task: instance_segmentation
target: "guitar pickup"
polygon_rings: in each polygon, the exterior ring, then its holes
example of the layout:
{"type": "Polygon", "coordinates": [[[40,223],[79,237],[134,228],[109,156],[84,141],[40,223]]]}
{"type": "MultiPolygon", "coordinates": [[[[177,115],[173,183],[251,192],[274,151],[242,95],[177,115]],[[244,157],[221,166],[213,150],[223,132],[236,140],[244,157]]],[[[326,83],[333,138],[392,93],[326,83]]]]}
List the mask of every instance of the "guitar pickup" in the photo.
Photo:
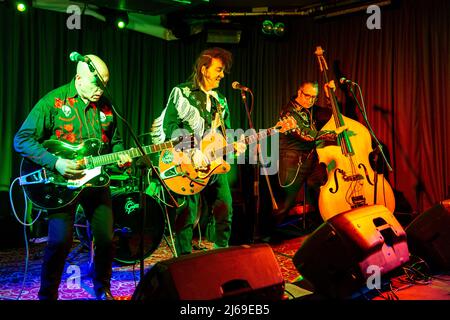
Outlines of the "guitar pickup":
{"type": "Polygon", "coordinates": [[[41,184],[46,184],[50,182],[47,176],[47,172],[45,168],[41,168],[41,169],[22,176],[20,177],[19,182],[20,185],[41,184]]]}

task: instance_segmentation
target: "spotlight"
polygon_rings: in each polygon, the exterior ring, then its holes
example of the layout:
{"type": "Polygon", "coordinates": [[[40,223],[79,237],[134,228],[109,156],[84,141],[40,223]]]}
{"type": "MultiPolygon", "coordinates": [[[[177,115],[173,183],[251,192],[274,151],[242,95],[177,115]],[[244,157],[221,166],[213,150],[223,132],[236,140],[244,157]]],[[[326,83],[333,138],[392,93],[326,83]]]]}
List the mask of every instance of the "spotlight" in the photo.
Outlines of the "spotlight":
{"type": "Polygon", "coordinates": [[[285,34],[286,30],[285,24],[282,22],[277,22],[275,23],[270,20],[263,20],[261,30],[263,34],[270,36],[274,36],[281,37],[285,34]]]}
{"type": "Polygon", "coordinates": [[[128,23],[129,22],[124,19],[119,17],[119,18],[116,19],[116,26],[120,29],[122,29],[126,27],[128,23]]]}
{"type": "Polygon", "coordinates": [[[270,35],[274,32],[273,31],[274,26],[272,21],[268,20],[264,20],[262,24],[262,28],[261,30],[264,34],[269,35],[270,35]]]}
{"type": "Polygon", "coordinates": [[[115,28],[119,29],[123,29],[127,26],[129,21],[127,12],[116,10],[104,8],[102,8],[98,11],[105,17],[106,22],[111,25],[115,28]]]}
{"type": "Polygon", "coordinates": [[[280,22],[278,22],[274,25],[273,30],[274,34],[278,36],[283,36],[285,32],[285,27],[284,23],[280,22]]]}
{"type": "Polygon", "coordinates": [[[15,6],[17,11],[22,12],[28,11],[27,10],[30,6],[31,8],[31,2],[29,1],[15,1],[15,6]]]}
{"type": "Polygon", "coordinates": [[[129,21],[128,18],[128,14],[125,12],[118,12],[115,16],[114,21],[114,25],[119,29],[123,29],[127,26],[129,21]]]}

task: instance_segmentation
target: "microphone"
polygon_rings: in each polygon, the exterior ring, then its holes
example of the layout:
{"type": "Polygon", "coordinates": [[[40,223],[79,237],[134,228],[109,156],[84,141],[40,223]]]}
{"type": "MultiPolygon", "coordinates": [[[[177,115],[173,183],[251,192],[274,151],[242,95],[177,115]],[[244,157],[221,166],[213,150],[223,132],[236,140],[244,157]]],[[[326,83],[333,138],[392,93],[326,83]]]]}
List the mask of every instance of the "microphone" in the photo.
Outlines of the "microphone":
{"type": "Polygon", "coordinates": [[[235,81],[232,84],[232,88],[237,90],[246,91],[251,91],[250,89],[242,85],[239,82],[235,81]]]}
{"type": "Polygon", "coordinates": [[[341,77],[339,81],[341,84],[354,84],[354,82],[344,77],[341,77]]]}
{"type": "Polygon", "coordinates": [[[69,57],[71,61],[76,62],[83,62],[88,63],[90,61],[89,57],[85,56],[82,55],[77,52],[72,52],[69,57]]]}

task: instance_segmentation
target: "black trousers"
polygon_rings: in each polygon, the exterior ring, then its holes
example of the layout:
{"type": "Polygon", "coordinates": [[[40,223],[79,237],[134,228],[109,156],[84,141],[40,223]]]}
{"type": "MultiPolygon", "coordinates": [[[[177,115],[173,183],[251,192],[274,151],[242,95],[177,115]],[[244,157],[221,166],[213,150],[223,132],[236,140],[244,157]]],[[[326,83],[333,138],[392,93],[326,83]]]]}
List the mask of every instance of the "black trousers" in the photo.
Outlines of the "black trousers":
{"type": "Polygon", "coordinates": [[[206,210],[212,212],[214,227],[212,228],[209,240],[214,243],[214,248],[219,248],[228,247],[231,231],[233,209],[232,208],[232,199],[231,192],[228,181],[227,175],[222,174],[220,175],[213,175],[209,183],[201,193],[189,196],[181,197],[177,200],[180,204],[184,202],[184,205],[176,210],[177,219],[182,219],[180,228],[176,232],[176,248],[179,255],[188,254],[192,252],[192,246],[193,230],[196,220],[200,213],[200,202],[206,206],[206,210]],[[203,201],[199,198],[203,196],[203,201]]]}
{"type": "Polygon", "coordinates": [[[280,209],[274,215],[274,223],[279,223],[285,218],[289,211],[293,206],[298,193],[304,185],[305,181],[307,182],[307,202],[313,205],[317,208],[320,186],[326,182],[327,178],[327,174],[324,165],[319,164],[317,154],[314,150],[312,151],[280,150],[279,173],[279,183],[280,197],[278,205],[280,209]]]}
{"type": "Polygon", "coordinates": [[[98,292],[106,288],[110,288],[110,282],[112,271],[112,263],[114,255],[113,238],[113,217],[111,195],[109,187],[105,188],[93,188],[84,190],[78,198],[76,203],[57,211],[50,211],[48,214],[48,243],[45,250],[41,272],[41,284],[38,296],[40,300],[54,300],[58,299],[58,291],[65,265],[65,261],[72,246],[73,240],[73,227],[77,205],[82,204],[87,220],[90,224],[93,235],[94,243],[94,271],[93,280],[95,292],[98,292]]]}

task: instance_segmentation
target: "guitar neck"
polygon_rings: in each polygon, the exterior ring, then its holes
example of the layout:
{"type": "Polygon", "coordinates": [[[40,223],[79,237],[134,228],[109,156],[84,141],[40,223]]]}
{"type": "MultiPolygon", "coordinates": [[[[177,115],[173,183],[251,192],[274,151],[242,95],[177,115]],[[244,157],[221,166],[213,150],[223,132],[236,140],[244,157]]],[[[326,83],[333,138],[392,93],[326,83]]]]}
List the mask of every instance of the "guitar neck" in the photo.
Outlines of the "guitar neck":
{"type": "MultiPolygon", "coordinates": [[[[93,157],[85,157],[86,162],[86,166],[90,169],[95,167],[107,165],[115,163],[120,159],[120,155],[129,155],[131,159],[138,157],[142,155],[140,150],[137,148],[132,148],[127,150],[93,157]]],[[[153,145],[143,146],[143,150],[145,154],[150,154],[154,153],[170,148],[174,146],[174,141],[168,141],[163,143],[153,145]]]]}
{"type": "MultiPolygon", "coordinates": [[[[248,145],[256,142],[267,137],[272,135],[276,133],[278,131],[274,128],[270,128],[247,137],[242,141],[247,145],[248,145]]],[[[228,144],[227,146],[223,148],[223,154],[227,154],[234,151],[234,145],[232,144],[228,144]]]]}

